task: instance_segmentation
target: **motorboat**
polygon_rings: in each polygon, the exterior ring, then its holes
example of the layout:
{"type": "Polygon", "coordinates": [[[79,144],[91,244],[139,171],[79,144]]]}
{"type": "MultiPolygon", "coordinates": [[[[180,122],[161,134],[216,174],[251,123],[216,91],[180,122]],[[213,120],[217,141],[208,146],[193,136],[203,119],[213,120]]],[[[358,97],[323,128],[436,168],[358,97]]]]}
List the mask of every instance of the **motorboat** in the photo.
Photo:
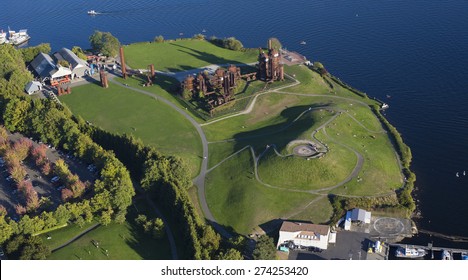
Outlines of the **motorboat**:
{"type": "Polygon", "coordinates": [[[306,45],[306,42],[305,41],[301,41],[300,44],[302,45],[306,45]]]}
{"type": "Polygon", "coordinates": [[[7,43],[9,43],[16,46],[19,45],[26,43],[28,40],[29,42],[30,37],[27,32],[27,29],[23,29],[16,32],[12,30],[9,30],[9,34],[8,38],[7,43]]]}
{"type": "Polygon", "coordinates": [[[397,257],[404,258],[422,258],[427,254],[426,250],[422,249],[414,248],[406,246],[404,247],[398,247],[395,253],[396,258],[397,257]]]}
{"type": "Polygon", "coordinates": [[[94,10],[91,10],[86,13],[89,15],[98,15],[99,13],[94,10]]]}

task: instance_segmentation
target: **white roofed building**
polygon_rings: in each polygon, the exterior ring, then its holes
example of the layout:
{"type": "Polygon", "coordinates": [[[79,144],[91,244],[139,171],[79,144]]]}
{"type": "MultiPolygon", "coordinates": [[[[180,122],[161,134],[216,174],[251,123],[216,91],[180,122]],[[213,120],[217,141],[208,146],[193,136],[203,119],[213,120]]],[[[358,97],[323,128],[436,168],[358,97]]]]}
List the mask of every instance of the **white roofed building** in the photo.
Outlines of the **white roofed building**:
{"type": "Polygon", "coordinates": [[[30,64],[31,67],[35,72],[39,79],[43,82],[49,80],[52,85],[53,80],[58,80],[70,76],[73,72],[68,68],[55,64],[54,60],[47,54],[41,53],[34,58],[34,60],[30,64]]]}
{"type": "Polygon", "coordinates": [[[352,222],[364,223],[365,224],[370,224],[371,220],[371,212],[369,212],[365,210],[357,208],[354,208],[354,209],[347,211],[344,225],[344,229],[346,230],[350,230],[351,228],[352,222]]]}
{"type": "Polygon", "coordinates": [[[67,61],[68,62],[70,66],[70,70],[72,71],[72,79],[76,77],[82,77],[88,74],[90,70],[89,64],[87,62],[80,58],[70,50],[66,48],[62,48],[62,49],[55,53],[54,56],[57,62],[61,60],[67,61]]]}
{"type": "Polygon", "coordinates": [[[30,95],[42,90],[42,84],[40,82],[36,81],[32,81],[28,83],[25,88],[26,93],[28,93],[30,95]]]}
{"type": "Polygon", "coordinates": [[[330,235],[330,227],[325,225],[320,225],[309,223],[302,223],[296,222],[284,221],[279,232],[279,239],[277,244],[277,248],[283,245],[288,247],[291,243],[296,246],[313,247],[323,249],[327,249],[329,241],[330,235]]]}

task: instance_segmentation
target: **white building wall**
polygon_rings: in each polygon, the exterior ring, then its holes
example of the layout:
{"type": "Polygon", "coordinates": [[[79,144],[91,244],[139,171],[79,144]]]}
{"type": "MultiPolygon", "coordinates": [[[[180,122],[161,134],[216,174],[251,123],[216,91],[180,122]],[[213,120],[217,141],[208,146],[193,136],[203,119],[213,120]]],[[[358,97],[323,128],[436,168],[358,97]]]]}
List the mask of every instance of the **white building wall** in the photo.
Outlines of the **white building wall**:
{"type": "Polygon", "coordinates": [[[328,235],[324,236],[320,235],[320,238],[316,239],[308,239],[296,238],[300,232],[280,232],[279,240],[278,241],[277,248],[282,244],[289,241],[293,241],[295,245],[310,247],[315,247],[326,250],[328,246],[328,235]]]}

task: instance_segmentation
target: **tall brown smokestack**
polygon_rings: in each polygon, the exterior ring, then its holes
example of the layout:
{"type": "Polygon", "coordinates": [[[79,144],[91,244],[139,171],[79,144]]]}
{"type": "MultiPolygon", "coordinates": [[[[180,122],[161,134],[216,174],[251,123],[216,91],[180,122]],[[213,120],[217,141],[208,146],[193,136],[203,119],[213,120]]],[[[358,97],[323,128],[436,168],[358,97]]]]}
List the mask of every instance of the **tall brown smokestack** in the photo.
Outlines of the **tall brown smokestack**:
{"type": "Polygon", "coordinates": [[[272,42],[270,38],[268,41],[268,50],[271,50],[272,48],[272,42]]]}
{"type": "Polygon", "coordinates": [[[108,84],[107,75],[103,69],[101,69],[100,72],[100,76],[102,87],[107,88],[108,88],[108,84]]]}
{"type": "Polygon", "coordinates": [[[122,76],[125,80],[127,78],[126,67],[124,54],[123,47],[120,47],[120,60],[121,66],[122,76]]]}
{"type": "Polygon", "coordinates": [[[151,78],[154,79],[155,77],[155,71],[154,64],[151,64],[150,67],[151,78]]]}

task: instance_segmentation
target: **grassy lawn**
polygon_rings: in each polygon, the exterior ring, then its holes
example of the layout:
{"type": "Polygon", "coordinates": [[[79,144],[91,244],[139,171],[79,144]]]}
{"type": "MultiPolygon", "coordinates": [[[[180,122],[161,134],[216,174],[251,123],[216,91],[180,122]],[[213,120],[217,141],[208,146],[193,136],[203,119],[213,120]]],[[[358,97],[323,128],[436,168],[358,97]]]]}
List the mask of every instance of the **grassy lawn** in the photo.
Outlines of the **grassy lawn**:
{"type": "Polygon", "coordinates": [[[202,150],[200,137],[191,123],[173,109],[153,98],[110,83],[107,90],[95,84],[89,84],[73,88],[72,94],[60,97],[61,101],[65,103],[75,115],[80,115],[86,120],[111,132],[132,134],[141,139],[145,144],[154,145],[162,152],[169,155],[177,155],[183,158],[190,166],[192,176],[197,176],[200,167],[202,150]]]}
{"type": "Polygon", "coordinates": [[[402,186],[403,180],[400,170],[397,157],[390,141],[385,133],[371,133],[358,124],[348,115],[342,115],[337,120],[335,125],[330,124],[327,130],[328,135],[335,141],[345,143],[363,155],[364,159],[363,167],[358,176],[363,179],[361,181],[353,180],[348,183],[344,186],[334,190],[334,193],[354,195],[372,195],[388,193],[402,186]]]}
{"type": "MultiPolygon", "coordinates": [[[[127,222],[120,224],[113,223],[107,226],[101,226],[85,235],[79,239],[67,246],[54,252],[48,259],[63,260],[75,260],[79,259],[96,260],[127,260],[150,259],[160,259],[165,260],[172,259],[170,251],[169,243],[166,237],[159,239],[155,239],[143,232],[142,228],[135,224],[134,220],[139,213],[143,213],[149,217],[152,217],[151,212],[145,203],[139,202],[134,206],[130,206],[127,218],[127,222]],[[93,245],[93,240],[99,242],[99,249],[93,245]],[[109,256],[105,255],[107,250],[109,256]]],[[[62,234],[67,235],[66,228],[49,233],[54,238],[62,234]]]]}
{"type": "Polygon", "coordinates": [[[285,217],[299,207],[305,207],[305,205],[316,197],[312,194],[293,192],[268,188],[256,181],[252,173],[254,169],[253,162],[250,151],[245,150],[224,163],[208,174],[206,187],[207,189],[206,195],[208,204],[213,214],[219,223],[228,227],[232,227],[237,233],[247,234],[251,232],[255,227],[274,219],[281,217],[285,217]]]}
{"type": "Polygon", "coordinates": [[[323,224],[328,222],[332,216],[333,212],[333,208],[327,196],[323,197],[314,203],[309,206],[301,212],[290,218],[296,220],[302,220],[311,221],[315,223],[323,224]]]}
{"type": "Polygon", "coordinates": [[[87,224],[82,228],[75,224],[70,224],[66,227],[59,229],[43,234],[39,235],[47,246],[52,250],[63,244],[86,229],[97,223],[90,223],[92,224],[87,224]],[[48,236],[52,237],[48,240],[47,238],[48,236]]]}
{"type": "Polygon", "coordinates": [[[249,63],[256,62],[258,54],[258,50],[254,49],[250,49],[244,52],[238,51],[234,51],[219,47],[207,41],[201,40],[179,40],[160,43],[151,43],[145,42],[132,44],[124,47],[126,62],[130,67],[137,69],[146,69],[149,64],[154,64],[156,70],[168,71],[172,72],[192,69],[206,66],[212,64],[230,64],[249,63]]]}

